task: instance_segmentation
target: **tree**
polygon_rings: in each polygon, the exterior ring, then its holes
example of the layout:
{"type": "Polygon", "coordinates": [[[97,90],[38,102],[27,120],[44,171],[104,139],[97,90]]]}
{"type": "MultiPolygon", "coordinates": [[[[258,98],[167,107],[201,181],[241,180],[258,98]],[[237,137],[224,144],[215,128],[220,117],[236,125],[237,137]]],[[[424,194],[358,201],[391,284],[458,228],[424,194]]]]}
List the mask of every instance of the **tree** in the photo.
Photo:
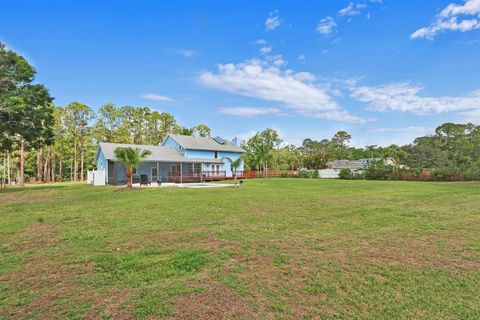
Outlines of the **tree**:
{"type": "Polygon", "coordinates": [[[224,157],[223,156],[222,161],[226,161],[225,160],[229,162],[233,171],[234,183],[237,184],[237,177],[236,173],[238,168],[241,166],[243,159],[244,158],[240,157],[235,160],[233,160],[229,157],[224,157]]]}
{"type": "Polygon", "coordinates": [[[82,103],[76,102],[72,102],[66,108],[66,113],[65,120],[68,132],[71,134],[73,145],[73,181],[77,181],[78,175],[78,158],[77,160],[78,149],[80,152],[80,180],[84,181],[84,166],[85,148],[86,140],[90,135],[90,128],[88,127],[89,121],[93,118],[94,114],[90,107],[82,103]]]}
{"type": "Polygon", "coordinates": [[[4,106],[8,114],[8,122],[6,132],[11,142],[7,144],[11,146],[15,142],[20,151],[19,176],[19,182],[20,186],[24,186],[25,152],[25,148],[38,148],[44,145],[48,145],[52,142],[53,136],[52,126],[54,122],[52,100],[46,88],[42,85],[26,85],[19,90],[16,96],[12,96],[6,99],[4,106]]]}
{"type": "Polygon", "coordinates": [[[123,125],[122,125],[130,137],[128,143],[139,144],[145,144],[145,129],[148,125],[148,120],[152,112],[149,108],[145,107],[141,108],[129,106],[122,106],[121,110],[123,117],[123,125]]]}
{"type": "Polygon", "coordinates": [[[151,154],[151,151],[147,150],[140,151],[140,149],[136,148],[129,148],[131,147],[123,148],[121,147],[114,150],[115,156],[118,159],[123,163],[126,168],[127,183],[127,187],[130,188],[132,187],[132,168],[137,166],[147,156],[151,154]]]}
{"type": "Polygon", "coordinates": [[[146,144],[158,145],[164,140],[167,134],[177,132],[179,128],[174,117],[170,114],[165,112],[160,113],[153,111],[147,121],[147,125],[145,135],[145,140],[146,144]]]}
{"type": "Polygon", "coordinates": [[[117,108],[113,103],[107,103],[102,105],[98,111],[98,116],[92,132],[93,137],[99,142],[115,142],[119,143],[123,142],[127,142],[125,138],[125,130],[122,130],[123,115],[121,109],[117,108]]]}
{"type": "Polygon", "coordinates": [[[347,148],[351,138],[351,136],[348,132],[344,131],[338,131],[334,136],[332,139],[331,143],[334,151],[335,157],[338,159],[343,159],[348,158],[347,148]]]}
{"type": "Polygon", "coordinates": [[[365,178],[371,180],[386,180],[390,179],[390,176],[393,170],[392,166],[386,164],[384,160],[376,160],[378,161],[373,161],[369,164],[365,170],[365,178]]]}
{"type": "Polygon", "coordinates": [[[262,168],[263,174],[266,179],[269,161],[272,159],[272,151],[279,146],[282,141],[279,136],[277,131],[272,129],[266,129],[263,131],[257,133],[247,141],[244,145],[247,151],[246,160],[247,158],[251,166],[258,166],[262,168]]]}
{"type": "Polygon", "coordinates": [[[20,149],[19,182],[20,186],[24,186],[25,148],[30,147],[37,148],[45,144],[50,144],[53,137],[53,133],[51,128],[53,124],[53,106],[51,105],[52,99],[47,90],[42,84],[32,84],[36,72],[28,63],[25,59],[12,51],[7,49],[3,43],[0,43],[0,147],[5,151],[11,151],[14,144],[20,149]]]}
{"type": "Polygon", "coordinates": [[[210,137],[211,135],[211,128],[204,124],[200,124],[192,128],[194,132],[194,134],[198,134],[199,137],[210,137]]]}
{"type": "Polygon", "coordinates": [[[194,134],[194,128],[182,127],[181,128],[179,133],[183,135],[193,136],[194,134]]]}
{"type": "Polygon", "coordinates": [[[308,138],[303,141],[303,142],[300,148],[301,154],[302,152],[303,164],[307,169],[320,169],[325,167],[328,161],[332,160],[334,157],[332,145],[328,139],[324,139],[320,141],[316,141],[308,138]]]}

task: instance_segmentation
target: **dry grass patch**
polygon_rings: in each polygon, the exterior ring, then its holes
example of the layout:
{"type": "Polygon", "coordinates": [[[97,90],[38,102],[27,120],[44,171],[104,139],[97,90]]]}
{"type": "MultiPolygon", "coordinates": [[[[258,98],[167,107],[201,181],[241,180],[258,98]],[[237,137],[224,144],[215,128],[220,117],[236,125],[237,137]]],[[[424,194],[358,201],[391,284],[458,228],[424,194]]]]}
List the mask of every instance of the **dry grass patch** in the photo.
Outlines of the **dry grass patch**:
{"type": "Polygon", "coordinates": [[[228,319],[254,319],[255,315],[251,307],[247,302],[245,298],[240,296],[232,289],[213,282],[201,284],[201,292],[190,293],[179,297],[176,302],[176,306],[173,312],[171,319],[213,320],[228,319]]]}

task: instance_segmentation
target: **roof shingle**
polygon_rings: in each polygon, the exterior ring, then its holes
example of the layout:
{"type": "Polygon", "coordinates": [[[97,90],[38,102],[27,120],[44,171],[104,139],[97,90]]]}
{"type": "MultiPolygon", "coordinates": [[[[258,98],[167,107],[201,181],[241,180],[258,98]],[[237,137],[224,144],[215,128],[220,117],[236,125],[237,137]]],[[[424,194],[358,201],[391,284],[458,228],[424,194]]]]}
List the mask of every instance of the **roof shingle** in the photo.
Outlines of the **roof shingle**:
{"type": "Polygon", "coordinates": [[[115,160],[116,158],[114,152],[116,148],[122,147],[126,147],[137,148],[141,150],[139,151],[148,150],[153,154],[147,156],[144,161],[179,162],[192,162],[192,160],[185,157],[177,150],[173,148],[161,146],[149,145],[123,144],[117,143],[99,143],[99,147],[103,152],[104,155],[107,160],[115,160]]]}
{"type": "Polygon", "coordinates": [[[225,140],[226,144],[221,144],[216,141],[212,138],[206,137],[199,137],[183,135],[175,134],[169,134],[170,137],[176,141],[183,147],[186,149],[203,150],[221,151],[234,152],[245,153],[246,151],[242,148],[236,145],[229,141],[225,140]]]}

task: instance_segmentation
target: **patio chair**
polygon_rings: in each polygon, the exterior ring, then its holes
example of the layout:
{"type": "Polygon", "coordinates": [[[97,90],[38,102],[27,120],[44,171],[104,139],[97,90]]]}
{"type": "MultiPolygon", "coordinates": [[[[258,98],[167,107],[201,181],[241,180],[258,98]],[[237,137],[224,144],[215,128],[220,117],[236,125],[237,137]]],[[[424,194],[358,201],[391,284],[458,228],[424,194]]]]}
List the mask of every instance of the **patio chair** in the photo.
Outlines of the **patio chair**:
{"type": "Polygon", "coordinates": [[[145,186],[150,185],[151,185],[151,183],[148,179],[148,176],[143,174],[141,175],[140,176],[140,186],[145,185],[145,186]]]}

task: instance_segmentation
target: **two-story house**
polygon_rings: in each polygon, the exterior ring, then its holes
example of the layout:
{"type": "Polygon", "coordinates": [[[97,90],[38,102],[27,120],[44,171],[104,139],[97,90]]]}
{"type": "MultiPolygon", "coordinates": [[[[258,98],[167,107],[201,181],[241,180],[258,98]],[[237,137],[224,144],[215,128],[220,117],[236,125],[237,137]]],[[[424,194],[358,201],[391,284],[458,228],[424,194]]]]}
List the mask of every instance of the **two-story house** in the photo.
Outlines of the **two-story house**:
{"type": "MultiPolygon", "coordinates": [[[[151,182],[193,182],[226,179],[233,176],[234,171],[226,157],[234,161],[244,154],[245,150],[240,147],[237,137],[231,141],[218,137],[213,138],[207,137],[199,137],[173,134],[169,134],[160,145],[145,145],[110,143],[100,143],[97,150],[95,160],[97,164],[97,170],[105,170],[105,184],[126,184],[126,169],[122,163],[115,158],[115,149],[119,147],[130,147],[142,150],[148,150],[152,153],[139,164],[137,168],[133,168],[134,181],[139,179],[140,175],[146,175],[151,182]]],[[[236,171],[238,176],[243,174],[243,164],[236,171]]]]}

